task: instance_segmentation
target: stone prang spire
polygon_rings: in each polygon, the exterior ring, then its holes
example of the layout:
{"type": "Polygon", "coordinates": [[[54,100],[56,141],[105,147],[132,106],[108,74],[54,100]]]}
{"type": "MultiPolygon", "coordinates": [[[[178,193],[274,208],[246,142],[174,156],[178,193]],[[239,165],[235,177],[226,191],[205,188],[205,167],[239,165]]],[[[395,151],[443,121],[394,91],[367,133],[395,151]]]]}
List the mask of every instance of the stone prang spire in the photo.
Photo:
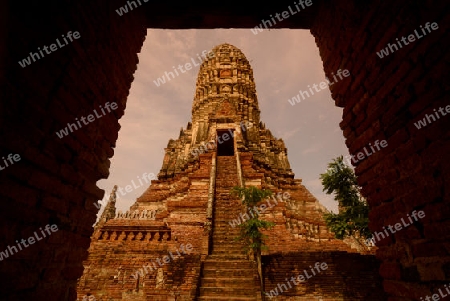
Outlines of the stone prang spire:
{"type": "Polygon", "coordinates": [[[287,157],[287,150],[282,139],[276,139],[260,120],[260,113],[252,69],[245,55],[237,48],[229,44],[222,44],[213,48],[213,55],[209,56],[201,65],[198,75],[192,109],[192,122],[188,123],[186,129],[181,129],[178,140],[170,140],[167,146],[163,164],[158,178],[169,178],[186,169],[188,163],[198,159],[198,154],[217,149],[218,139],[218,133],[222,130],[227,130],[234,138],[237,152],[253,152],[254,162],[263,166],[270,166],[277,176],[293,178],[293,174],[287,157]]]}

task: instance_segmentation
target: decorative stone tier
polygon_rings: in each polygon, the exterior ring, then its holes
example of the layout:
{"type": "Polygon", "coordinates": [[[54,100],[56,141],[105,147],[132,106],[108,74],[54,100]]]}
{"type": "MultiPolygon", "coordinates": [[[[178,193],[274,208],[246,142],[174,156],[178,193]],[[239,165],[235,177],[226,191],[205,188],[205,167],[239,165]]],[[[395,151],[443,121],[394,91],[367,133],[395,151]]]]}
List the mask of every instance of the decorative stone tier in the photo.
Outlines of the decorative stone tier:
{"type": "Polygon", "coordinates": [[[105,227],[98,231],[98,233],[93,238],[98,240],[125,241],[144,241],[142,242],[157,241],[159,242],[164,241],[171,241],[171,230],[157,230],[159,229],[152,230],[147,227],[142,227],[142,229],[133,229],[134,227],[121,230],[109,229],[105,227]]]}
{"type": "Polygon", "coordinates": [[[114,219],[139,219],[154,220],[156,216],[157,211],[155,210],[149,210],[143,209],[145,210],[128,210],[124,212],[123,212],[119,210],[116,215],[114,219]]]}

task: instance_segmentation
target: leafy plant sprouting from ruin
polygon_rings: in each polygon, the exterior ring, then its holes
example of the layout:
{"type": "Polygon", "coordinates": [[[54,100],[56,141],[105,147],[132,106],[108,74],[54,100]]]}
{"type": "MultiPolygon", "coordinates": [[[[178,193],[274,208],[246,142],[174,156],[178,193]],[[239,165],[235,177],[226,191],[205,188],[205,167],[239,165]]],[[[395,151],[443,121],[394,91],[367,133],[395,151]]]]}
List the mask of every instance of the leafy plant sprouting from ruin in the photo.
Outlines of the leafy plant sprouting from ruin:
{"type": "Polygon", "coordinates": [[[339,209],[339,213],[325,213],[324,217],[326,223],[330,230],[334,233],[336,238],[341,239],[348,237],[353,237],[357,242],[361,244],[360,239],[365,238],[369,238],[372,234],[368,227],[369,218],[368,220],[369,208],[367,203],[360,193],[360,189],[357,183],[357,178],[352,169],[343,163],[343,157],[341,156],[334,159],[328,166],[328,172],[320,175],[324,191],[328,194],[334,193],[334,199],[338,201],[339,209]]]}
{"type": "MultiPolygon", "coordinates": [[[[272,222],[265,221],[259,219],[257,214],[253,214],[251,218],[243,222],[239,225],[240,229],[240,235],[235,239],[244,241],[245,245],[244,247],[246,251],[252,251],[257,263],[259,276],[261,283],[261,296],[262,300],[265,300],[264,293],[264,284],[262,272],[261,250],[267,250],[264,240],[268,237],[259,230],[262,229],[270,229],[276,225],[272,222]]],[[[237,196],[242,199],[242,203],[246,206],[246,211],[250,208],[256,207],[258,203],[271,196],[272,192],[269,190],[261,190],[254,186],[244,187],[234,186],[231,191],[231,194],[237,196]]]]}
{"type": "MultiPolygon", "coordinates": [[[[259,219],[257,214],[253,214],[248,220],[244,221],[239,225],[240,229],[240,235],[235,239],[244,241],[246,251],[252,250],[255,255],[262,250],[267,250],[267,247],[263,241],[268,237],[262,233],[259,229],[269,229],[276,225],[272,222],[265,221],[259,219]]],[[[242,199],[242,203],[246,206],[246,210],[252,208],[262,201],[266,198],[271,196],[273,193],[269,190],[262,190],[256,187],[252,186],[246,188],[237,186],[231,189],[231,194],[242,199]]]]}

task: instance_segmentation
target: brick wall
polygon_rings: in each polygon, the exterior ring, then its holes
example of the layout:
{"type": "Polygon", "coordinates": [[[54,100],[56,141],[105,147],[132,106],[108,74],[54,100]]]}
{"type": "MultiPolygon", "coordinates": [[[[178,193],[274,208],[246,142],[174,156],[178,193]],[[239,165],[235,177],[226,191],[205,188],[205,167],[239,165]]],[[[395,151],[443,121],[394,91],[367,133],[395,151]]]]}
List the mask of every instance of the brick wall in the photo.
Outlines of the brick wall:
{"type": "MultiPolygon", "coordinates": [[[[381,278],[373,271],[379,268],[379,263],[373,255],[368,255],[352,254],[344,252],[301,252],[281,253],[263,256],[263,265],[265,281],[265,292],[269,292],[277,287],[279,295],[275,300],[293,300],[300,301],[323,300],[331,301],[344,300],[359,301],[357,300],[374,301],[386,300],[381,283],[381,278]],[[299,275],[304,275],[305,282],[298,282],[296,279],[297,285],[292,282],[291,277],[298,278],[299,275]],[[320,269],[313,268],[318,261],[320,269]],[[325,269],[320,268],[322,263],[326,263],[325,269]],[[281,293],[280,288],[285,291],[281,293]],[[290,281],[290,286],[286,283],[290,281]],[[312,273],[311,267],[314,269],[312,273]]],[[[272,298],[265,298],[269,300],[272,298]]]]}
{"type": "Polygon", "coordinates": [[[89,260],[84,262],[86,272],[80,280],[78,288],[78,300],[86,295],[91,294],[98,300],[148,300],[146,296],[150,296],[152,300],[168,300],[168,296],[178,294],[178,300],[193,300],[196,293],[201,264],[200,255],[190,254],[183,254],[180,246],[182,242],[170,241],[161,241],[153,240],[149,242],[141,241],[126,241],[114,240],[108,241],[101,240],[91,243],[89,260]],[[164,286],[156,287],[158,268],[162,268],[164,275],[164,286]],[[143,274],[137,280],[133,275],[140,270],[143,274]],[[169,258],[170,262],[164,263],[164,256],[169,258]],[[182,257],[178,255],[178,250],[182,257]]]}
{"type": "Polygon", "coordinates": [[[414,210],[424,210],[426,217],[378,242],[379,249],[377,255],[382,262],[380,272],[384,279],[384,288],[393,300],[418,300],[448,283],[450,279],[447,241],[449,237],[450,222],[448,218],[449,184],[449,165],[446,155],[450,151],[449,136],[450,118],[443,117],[424,128],[418,129],[413,124],[440,107],[448,106],[448,83],[444,83],[444,78],[448,78],[448,51],[449,29],[448,3],[441,1],[411,2],[401,1],[392,2],[374,1],[369,5],[364,2],[348,1],[324,2],[311,31],[316,39],[327,76],[331,77],[339,69],[349,69],[351,80],[342,80],[330,88],[337,105],[344,108],[341,125],[350,153],[355,155],[375,140],[387,140],[388,146],[356,164],[356,175],[370,206],[370,227],[372,231],[381,231],[383,226],[393,225],[399,222],[414,210]],[[376,52],[417,30],[421,33],[420,25],[424,26],[426,22],[437,22],[439,28],[381,59],[376,52]]]}
{"type": "Polygon", "coordinates": [[[20,155],[20,161],[0,172],[0,247],[2,251],[16,240],[26,239],[46,224],[56,224],[59,231],[0,262],[0,294],[2,300],[76,300],[76,281],[82,274],[82,260],[86,258],[97,210],[94,205],[105,193],[96,186],[97,180],[108,177],[110,162],[120,126],[118,120],[124,113],[126,98],[138,61],[137,56],[146,34],[141,15],[137,11],[133,18],[119,17],[113,12],[119,2],[80,2],[50,1],[43,3],[22,3],[10,1],[5,8],[6,15],[5,26],[2,30],[1,82],[0,127],[2,143],[0,157],[11,153],[20,155]],[[55,133],[82,116],[87,116],[107,102],[117,102],[117,109],[60,139],[55,133]],[[70,32],[79,31],[80,38],[22,68],[18,62],[45,45],[49,46],[58,39],[64,45],[62,36],[70,32]]]}

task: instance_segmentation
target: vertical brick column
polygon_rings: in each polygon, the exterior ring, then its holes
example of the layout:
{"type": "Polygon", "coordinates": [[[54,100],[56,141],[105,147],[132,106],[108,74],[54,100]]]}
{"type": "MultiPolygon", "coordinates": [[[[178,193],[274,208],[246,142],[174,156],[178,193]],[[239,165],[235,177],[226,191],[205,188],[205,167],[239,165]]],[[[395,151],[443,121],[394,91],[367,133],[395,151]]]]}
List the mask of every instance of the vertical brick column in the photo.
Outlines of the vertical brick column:
{"type": "Polygon", "coordinates": [[[315,37],[323,62],[326,75],[331,79],[338,69],[348,69],[351,76],[336,83],[330,88],[337,105],[344,108],[341,125],[350,153],[355,155],[377,140],[386,140],[387,146],[356,163],[356,175],[370,206],[370,227],[372,231],[382,231],[384,227],[398,223],[414,210],[423,210],[426,217],[388,236],[377,243],[379,247],[377,255],[382,261],[380,272],[384,280],[384,289],[391,296],[390,300],[416,300],[436,292],[450,282],[450,261],[446,245],[450,235],[449,204],[450,171],[447,157],[450,150],[449,138],[450,116],[443,116],[418,130],[414,123],[442,107],[448,106],[448,52],[449,30],[448,4],[442,1],[413,2],[403,1],[390,2],[374,1],[368,4],[357,1],[323,2],[311,32],[315,37]],[[415,32],[422,33],[422,37],[381,58],[376,52],[415,32]],[[440,28],[424,36],[420,26],[425,26],[426,22],[436,22],[440,28]]]}
{"type": "Polygon", "coordinates": [[[137,54],[140,50],[146,33],[143,17],[137,10],[121,17],[115,13],[115,9],[122,5],[122,1],[96,2],[51,1],[44,3],[20,3],[11,1],[5,8],[8,12],[2,26],[2,57],[0,120],[1,141],[0,158],[12,154],[18,154],[21,160],[0,171],[0,250],[4,251],[9,246],[16,246],[15,240],[28,239],[36,231],[48,224],[56,224],[59,230],[48,237],[0,261],[0,294],[2,300],[75,300],[76,281],[82,274],[82,260],[86,258],[97,210],[94,204],[105,193],[96,186],[97,181],[108,176],[110,162],[120,126],[118,121],[124,112],[126,99],[138,61],[137,54]],[[102,116],[61,138],[55,133],[82,116],[87,117],[95,108],[102,116]],[[32,52],[36,53],[45,46],[55,43],[57,38],[63,46],[22,68],[18,63],[32,52]],[[117,103],[117,108],[110,113],[102,114],[99,108],[107,103],[117,103]],[[66,44],[63,38],[69,32],[79,32],[80,37],[66,44]]]}

